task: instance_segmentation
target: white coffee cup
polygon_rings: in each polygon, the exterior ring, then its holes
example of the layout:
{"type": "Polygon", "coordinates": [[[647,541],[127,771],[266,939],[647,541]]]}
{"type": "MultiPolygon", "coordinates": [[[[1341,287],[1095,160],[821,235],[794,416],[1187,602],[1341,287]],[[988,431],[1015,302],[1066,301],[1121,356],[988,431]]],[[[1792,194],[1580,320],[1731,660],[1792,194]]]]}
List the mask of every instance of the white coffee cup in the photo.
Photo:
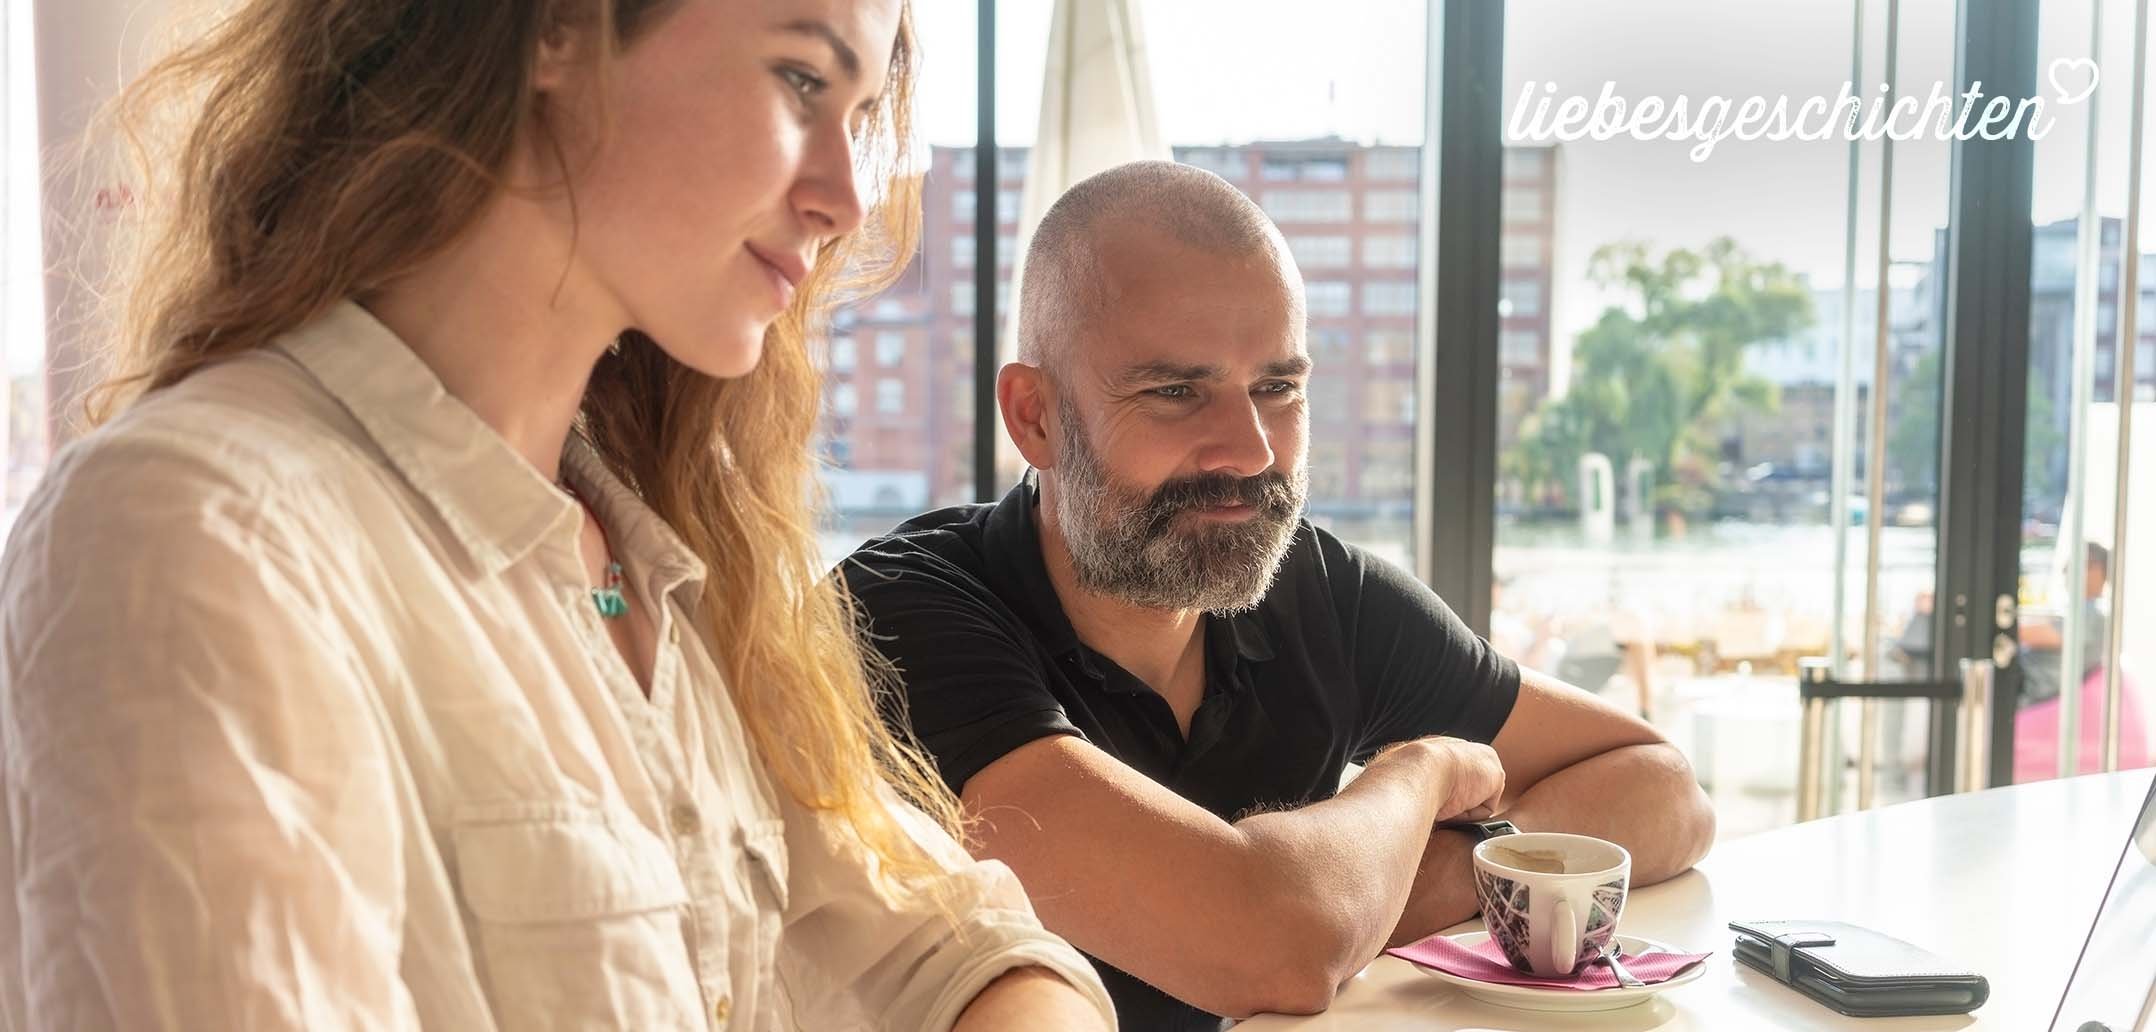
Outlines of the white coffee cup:
{"type": "Polygon", "coordinates": [[[1487,929],[1517,971],[1545,978],[1567,978],[1596,957],[1602,945],[1613,936],[1628,893],[1631,858],[1623,846],[1587,836],[1542,831],[1495,836],[1478,844],[1473,853],[1476,892],[1487,929]]]}

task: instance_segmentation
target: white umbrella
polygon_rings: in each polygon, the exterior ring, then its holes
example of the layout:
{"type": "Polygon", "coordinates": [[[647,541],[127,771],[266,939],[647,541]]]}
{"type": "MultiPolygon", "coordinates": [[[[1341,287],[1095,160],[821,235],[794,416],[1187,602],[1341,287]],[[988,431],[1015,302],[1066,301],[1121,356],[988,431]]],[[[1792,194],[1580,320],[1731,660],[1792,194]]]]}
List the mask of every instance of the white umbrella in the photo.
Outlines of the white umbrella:
{"type": "MultiPolygon", "coordinates": [[[[1135,160],[1172,158],[1161,136],[1154,109],[1151,75],[1142,23],[1133,0],[1056,0],[1049,32],[1036,143],[1030,154],[1013,257],[1009,311],[1004,313],[1004,331],[999,338],[998,361],[1008,361],[1017,339],[1024,258],[1035,230],[1053,202],[1077,182],[1112,167],[1135,160]]],[[[1015,479],[1015,455],[1000,435],[1000,464],[1015,479]]]]}

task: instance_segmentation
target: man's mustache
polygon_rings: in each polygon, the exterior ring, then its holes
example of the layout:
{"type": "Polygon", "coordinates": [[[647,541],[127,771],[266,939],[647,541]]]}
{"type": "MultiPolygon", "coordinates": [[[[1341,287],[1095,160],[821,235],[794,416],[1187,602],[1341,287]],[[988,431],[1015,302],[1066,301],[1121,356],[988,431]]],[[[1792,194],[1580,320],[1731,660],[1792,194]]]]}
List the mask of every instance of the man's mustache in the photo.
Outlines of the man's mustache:
{"type": "Polygon", "coordinates": [[[1276,469],[1250,477],[1239,477],[1226,473],[1200,474],[1167,481],[1154,491],[1143,510],[1149,535],[1161,532],[1172,519],[1187,511],[1237,505],[1251,506],[1264,515],[1276,517],[1293,517],[1299,508],[1299,500],[1288,476],[1276,469]]]}

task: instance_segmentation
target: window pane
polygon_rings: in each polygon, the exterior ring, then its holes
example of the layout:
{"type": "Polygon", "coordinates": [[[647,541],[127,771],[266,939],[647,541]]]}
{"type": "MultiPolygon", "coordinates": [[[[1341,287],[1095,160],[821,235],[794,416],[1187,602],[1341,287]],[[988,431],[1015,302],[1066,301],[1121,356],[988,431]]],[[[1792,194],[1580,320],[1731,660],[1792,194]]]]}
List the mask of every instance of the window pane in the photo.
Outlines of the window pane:
{"type": "Polygon", "coordinates": [[[1279,225],[1305,274],[1309,346],[1312,354],[1309,518],[1400,565],[1412,567],[1415,327],[1419,305],[1414,280],[1419,219],[1416,185],[1422,162],[1425,5],[1394,0],[1344,0],[1317,8],[1298,0],[1140,0],[1160,126],[1177,159],[1213,170],[1250,194],[1279,225]]]}
{"type": "MultiPolygon", "coordinates": [[[[1789,96],[1792,108],[1851,79],[1852,3],[1751,5],[1679,0],[1618,6],[1523,0],[1505,5],[1503,196],[1499,205],[1499,466],[1492,638],[1504,652],[1649,718],[1687,752],[1716,805],[1723,836],[1765,829],[1795,818],[1796,659],[1831,653],[1839,615],[1846,661],[1863,639],[1864,506],[1884,516],[1878,627],[1889,646],[1910,626],[1935,575],[1936,464],[1918,415],[1935,413],[1949,148],[1937,139],[1896,142],[1886,280],[1879,275],[1879,147],[1862,151],[1855,272],[1845,269],[1848,141],[1727,137],[1696,161],[1690,141],[1554,137],[1533,127],[1534,104],[1595,103],[1605,85],[1628,105],[1789,96]],[[1837,405],[1859,415],[1869,409],[1869,375],[1845,393],[1839,385],[1844,348],[1869,372],[1884,298],[1889,372],[1883,499],[1832,498],[1837,405]],[[1849,604],[1835,597],[1836,530],[1843,536],[1849,604]]],[[[1935,81],[1953,86],[1953,0],[1908,0],[1900,5],[1898,89],[1921,100],[1935,81]]],[[[1881,751],[1880,802],[1921,795],[1927,714],[1919,704],[1889,707],[1881,751]]],[[[1865,5],[1863,89],[1874,93],[1884,65],[1884,5],[1865,5]]],[[[1861,447],[1841,457],[1862,495],[1861,447]]],[[[1882,656],[1879,679],[1907,676],[1882,656]]]]}
{"type": "MultiPolygon", "coordinates": [[[[2143,207],[2134,327],[2123,327],[2126,211],[2134,4],[2125,0],[2055,0],[2040,7],[2038,68],[2091,57],[2104,75],[2095,131],[2093,211],[2084,211],[2084,184],[2092,158],[2088,109],[2066,107],[2053,130],[2034,143],[2032,262],[2019,591],[2020,694],[2013,702],[2013,781],[2026,782],[2100,770],[2109,633],[2115,630],[2124,640],[2118,671],[2126,715],[2119,738],[2121,768],[2148,766],[2156,722],[2131,720],[2136,710],[2151,714],[2147,660],[2136,656],[2136,635],[2156,634],[2156,621],[2143,603],[2117,610],[2118,586],[2138,572],[2148,582],[2147,558],[2156,536],[2156,498],[2146,485],[2156,480],[2156,440],[2145,427],[2156,418],[2156,245],[2156,208],[2143,207]],[[2118,419],[2129,403],[2136,437],[2128,476],[2120,478],[2118,419]],[[2120,539],[2115,507],[2121,489],[2128,493],[2128,547],[2122,570],[2112,554],[2120,539]],[[2134,348],[2133,390],[2120,383],[2122,329],[2134,348]],[[2100,9],[2104,39],[2090,51],[2090,18],[2100,9]],[[2072,467],[2076,451],[2082,456],[2078,491],[2072,467]],[[2076,711],[2072,725],[2064,717],[2070,699],[2076,711]]],[[[2156,171],[2144,167],[2143,204],[2156,195],[2156,171]]],[[[2156,110],[2144,110],[2143,132],[2156,131],[2156,110]]]]}
{"type": "MultiPolygon", "coordinates": [[[[934,58],[920,63],[915,95],[916,166],[923,172],[920,249],[899,282],[881,295],[837,313],[822,437],[830,467],[821,473],[834,519],[823,538],[825,556],[834,562],[864,539],[928,508],[973,500],[973,280],[976,265],[975,214],[976,23],[972,4],[915,4],[913,15],[922,45],[934,58]],[[859,387],[855,376],[874,385],[859,387]]],[[[1023,181],[1025,153],[1001,155],[997,205],[1023,181]]],[[[997,257],[1005,269],[1010,259],[1005,245],[997,257]]]]}

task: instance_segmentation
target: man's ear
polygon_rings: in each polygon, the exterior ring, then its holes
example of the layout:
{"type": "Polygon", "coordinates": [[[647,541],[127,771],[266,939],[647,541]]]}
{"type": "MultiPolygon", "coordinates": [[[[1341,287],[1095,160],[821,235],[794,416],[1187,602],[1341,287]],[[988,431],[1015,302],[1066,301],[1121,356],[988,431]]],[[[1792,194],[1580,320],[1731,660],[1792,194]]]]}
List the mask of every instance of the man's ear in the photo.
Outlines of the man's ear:
{"type": "Polygon", "coordinates": [[[1054,388],[1040,368],[1022,363],[1014,362],[1002,366],[997,379],[997,399],[1007,433],[1017,450],[1031,467],[1042,470],[1053,468],[1055,461],[1047,419],[1054,388]]]}

